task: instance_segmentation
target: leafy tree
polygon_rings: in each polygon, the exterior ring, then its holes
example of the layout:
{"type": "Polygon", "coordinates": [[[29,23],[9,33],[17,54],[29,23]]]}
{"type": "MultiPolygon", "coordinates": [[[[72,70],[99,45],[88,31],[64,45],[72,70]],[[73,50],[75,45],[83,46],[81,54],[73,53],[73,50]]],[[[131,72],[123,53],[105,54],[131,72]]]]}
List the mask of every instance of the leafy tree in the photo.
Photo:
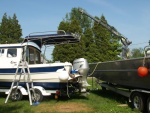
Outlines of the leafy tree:
{"type": "Polygon", "coordinates": [[[6,43],[6,40],[4,40],[8,37],[5,35],[8,31],[7,31],[9,24],[7,17],[7,16],[6,12],[3,16],[2,21],[0,28],[0,42],[2,43],[6,43]]]}
{"type": "Polygon", "coordinates": [[[71,32],[75,33],[76,32],[81,34],[81,39],[79,43],[75,44],[63,45],[59,45],[55,46],[54,50],[53,51],[53,60],[66,61],[74,62],[72,61],[77,58],[85,57],[86,54],[85,53],[86,50],[85,49],[86,47],[84,45],[84,39],[85,39],[83,34],[82,33],[87,29],[84,29],[91,26],[89,21],[92,21],[85,16],[81,16],[80,11],[79,13],[78,8],[73,8],[71,12],[72,13],[67,14],[65,19],[61,22],[60,23],[59,28],[57,29],[61,30],[62,29],[66,31],[67,32],[71,32]]]}
{"type": "Polygon", "coordinates": [[[11,18],[12,22],[11,20],[12,30],[13,28],[12,33],[12,39],[15,39],[15,42],[19,42],[22,41],[21,36],[22,36],[22,32],[21,25],[20,25],[18,20],[17,19],[16,13],[15,15],[14,13],[12,20],[11,18]]]}
{"type": "Polygon", "coordinates": [[[87,28],[91,28],[92,26],[92,20],[86,16],[81,14],[79,11],[80,8],[73,8],[70,13],[69,15],[71,15],[67,17],[70,17],[66,20],[71,20],[75,18],[77,20],[78,20],[79,23],[82,29],[82,33],[83,31],[84,33],[87,28]]]}
{"type": "Polygon", "coordinates": [[[93,43],[94,41],[92,30],[91,28],[86,28],[85,33],[84,31],[82,39],[84,40],[83,43],[84,47],[83,45],[84,52],[84,56],[83,57],[89,60],[88,61],[88,62],[92,62],[93,57],[95,53],[93,52],[95,51],[94,48],[95,48],[93,43]]]}
{"type": "MultiPolygon", "coordinates": [[[[105,28],[101,25],[97,23],[92,21],[91,19],[84,15],[80,14],[80,11],[79,13],[78,8],[73,8],[71,11],[71,13],[67,14],[65,19],[60,23],[59,28],[60,29],[62,29],[68,32],[77,32],[81,34],[81,39],[80,43],[76,44],[64,45],[59,45],[55,46],[53,53],[53,60],[66,61],[71,61],[71,63],[74,59],[82,57],[86,58],[88,61],[89,62],[94,62],[103,61],[114,60],[119,59],[118,55],[120,54],[121,50],[122,49],[119,49],[121,45],[119,42],[119,38],[115,36],[113,37],[112,38],[112,33],[105,28]]],[[[104,16],[102,14],[101,19],[102,20],[107,24],[107,22],[104,16]]],[[[97,19],[99,19],[98,16],[97,19]]]]}
{"type": "MultiPolygon", "coordinates": [[[[112,33],[107,29],[100,24],[99,24],[96,22],[94,22],[93,29],[92,27],[94,37],[94,41],[93,42],[95,46],[96,47],[92,49],[95,50],[95,55],[93,55],[93,59],[92,62],[105,61],[115,60],[119,59],[118,55],[120,54],[121,50],[122,49],[119,49],[121,45],[119,43],[119,38],[115,36],[113,37],[112,38],[112,33]]],[[[107,22],[104,16],[102,15],[100,20],[104,22],[103,23],[107,24],[107,22]]],[[[99,19],[97,16],[96,18],[99,20],[99,19]]]]}
{"type": "Polygon", "coordinates": [[[145,56],[144,55],[144,50],[141,48],[135,48],[131,50],[131,55],[132,53],[131,58],[136,58],[145,56]]]}
{"type": "MultiPolygon", "coordinates": [[[[83,53],[81,45],[83,44],[81,42],[76,44],[60,45],[55,46],[54,50],[52,54],[53,55],[53,59],[54,61],[58,60],[63,62],[68,61],[73,62],[73,60],[77,58],[82,57],[82,54],[80,53],[83,53]]],[[[67,32],[72,32],[72,33],[76,32],[81,33],[81,31],[82,31],[78,21],[74,18],[73,17],[72,21],[68,22],[64,20],[64,21],[61,22],[58,29],[61,30],[63,29],[64,30],[67,32]]]]}
{"type": "Polygon", "coordinates": [[[17,18],[16,14],[15,13],[11,19],[10,15],[9,18],[6,13],[3,15],[3,16],[0,28],[0,43],[17,43],[22,41],[21,35],[22,37],[22,31],[21,26],[20,26],[18,21],[17,18]]]}

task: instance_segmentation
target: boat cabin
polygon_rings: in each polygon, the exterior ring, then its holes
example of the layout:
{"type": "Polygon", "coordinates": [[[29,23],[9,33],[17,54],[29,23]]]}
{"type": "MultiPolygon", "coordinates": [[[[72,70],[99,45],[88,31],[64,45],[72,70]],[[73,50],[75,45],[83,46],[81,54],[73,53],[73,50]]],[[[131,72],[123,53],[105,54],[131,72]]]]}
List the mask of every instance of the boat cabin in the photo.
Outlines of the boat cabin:
{"type": "Polygon", "coordinates": [[[79,42],[80,38],[81,37],[77,34],[66,34],[64,31],[63,34],[55,34],[37,35],[30,35],[24,38],[24,41],[20,44],[0,44],[0,66],[1,68],[5,67],[11,68],[17,65],[20,60],[24,58],[30,65],[35,64],[41,64],[41,49],[43,45],[52,45],[59,44],[74,43],[79,42]],[[23,56],[24,54],[25,56],[25,57],[23,56]],[[24,53],[25,51],[25,55],[24,53]]]}
{"type": "Polygon", "coordinates": [[[24,50],[25,45],[27,45],[26,56],[26,61],[30,64],[40,64],[41,62],[41,52],[40,48],[36,44],[32,42],[28,42],[28,45],[27,43],[21,44],[1,44],[0,47],[0,67],[12,67],[16,66],[19,61],[20,61],[22,57],[22,53],[24,50]]]}

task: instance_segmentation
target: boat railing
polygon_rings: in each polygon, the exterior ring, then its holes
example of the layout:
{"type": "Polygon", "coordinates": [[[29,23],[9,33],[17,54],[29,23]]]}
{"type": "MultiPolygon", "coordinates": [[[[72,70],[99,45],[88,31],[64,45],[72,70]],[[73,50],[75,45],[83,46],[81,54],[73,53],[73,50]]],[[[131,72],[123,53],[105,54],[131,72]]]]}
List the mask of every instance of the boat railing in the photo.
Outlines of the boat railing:
{"type": "Polygon", "coordinates": [[[51,31],[39,32],[35,32],[31,33],[27,36],[25,37],[22,43],[31,41],[36,43],[41,48],[42,45],[53,45],[64,44],[68,43],[66,44],[72,43],[70,44],[76,43],[80,41],[80,35],[77,33],[70,33],[66,32],[63,30],[59,30],[57,31],[51,31]]]}
{"type": "MultiPolygon", "coordinates": [[[[57,30],[57,31],[44,31],[44,32],[34,32],[29,34],[27,37],[26,36],[22,43],[26,42],[24,40],[27,40],[28,43],[30,37],[34,36],[35,38],[36,36],[42,36],[42,35],[45,35],[46,36],[47,34],[49,34],[49,33],[53,33],[53,35],[56,35],[56,34],[63,34],[66,35],[67,33],[64,30],[57,30]],[[55,33],[55,34],[54,33],[55,33]]],[[[34,38],[33,39],[30,39],[30,40],[38,40],[34,38]]],[[[52,34],[51,35],[52,35],[52,34]]]]}
{"type": "Polygon", "coordinates": [[[67,33],[63,30],[59,30],[55,31],[50,31],[38,32],[34,32],[29,34],[28,37],[29,38],[31,36],[36,34],[37,35],[46,35],[50,33],[55,35],[58,34],[62,34],[66,35],[67,33]]]}
{"type": "Polygon", "coordinates": [[[149,45],[145,46],[144,49],[144,57],[149,56],[150,56],[150,42],[149,40],[149,45]]]}
{"type": "Polygon", "coordinates": [[[144,49],[144,53],[143,66],[145,66],[145,59],[146,57],[150,57],[150,42],[149,40],[149,45],[145,46],[144,49]]]}

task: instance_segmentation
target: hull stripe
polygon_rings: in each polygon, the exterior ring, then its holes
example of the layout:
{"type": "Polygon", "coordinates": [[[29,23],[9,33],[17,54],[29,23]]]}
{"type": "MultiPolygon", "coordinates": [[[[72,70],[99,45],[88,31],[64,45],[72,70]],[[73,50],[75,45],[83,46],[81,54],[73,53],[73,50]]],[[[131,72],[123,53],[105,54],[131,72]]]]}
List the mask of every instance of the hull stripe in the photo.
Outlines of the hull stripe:
{"type": "MultiPolygon", "coordinates": [[[[64,68],[64,66],[57,66],[55,67],[40,67],[28,68],[30,69],[30,73],[34,73],[43,72],[55,72],[59,69],[64,68]]],[[[15,73],[16,72],[16,68],[8,68],[10,69],[6,68],[8,69],[0,69],[0,74],[9,73],[15,73]]],[[[22,69],[19,69],[19,73],[20,71],[22,69]]]]}

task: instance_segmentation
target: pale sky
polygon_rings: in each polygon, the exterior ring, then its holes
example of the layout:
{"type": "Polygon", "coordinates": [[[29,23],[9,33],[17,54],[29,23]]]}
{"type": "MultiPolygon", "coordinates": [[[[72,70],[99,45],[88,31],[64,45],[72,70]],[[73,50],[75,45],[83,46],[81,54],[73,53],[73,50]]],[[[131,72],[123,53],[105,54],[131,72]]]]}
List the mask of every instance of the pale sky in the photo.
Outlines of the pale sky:
{"type": "MultiPolygon", "coordinates": [[[[16,14],[22,29],[23,37],[27,36],[30,33],[34,32],[51,31],[56,31],[59,25],[59,24],[63,19],[67,13],[71,12],[71,9],[75,7],[77,8],[80,7],[84,9],[90,14],[93,16],[97,16],[99,17],[103,14],[110,25],[115,27],[118,31],[130,40],[132,41],[132,45],[128,47],[133,48],[137,48],[142,47],[142,48],[147,45],[150,38],[150,0],[52,0],[0,0],[0,23],[4,13],[7,13],[7,15],[12,17],[14,13],[16,14]]],[[[52,49],[49,50],[52,51],[52,49]]]]}

